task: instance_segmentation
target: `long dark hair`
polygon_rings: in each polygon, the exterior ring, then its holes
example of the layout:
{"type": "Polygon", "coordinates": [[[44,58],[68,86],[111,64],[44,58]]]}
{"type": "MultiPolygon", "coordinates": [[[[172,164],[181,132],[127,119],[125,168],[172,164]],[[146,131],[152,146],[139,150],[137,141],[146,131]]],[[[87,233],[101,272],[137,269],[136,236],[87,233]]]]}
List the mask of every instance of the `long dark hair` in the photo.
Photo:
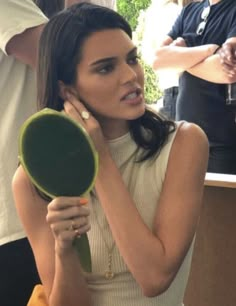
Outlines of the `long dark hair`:
{"type": "MultiPolygon", "coordinates": [[[[47,107],[60,111],[63,109],[63,101],[59,95],[59,80],[68,85],[74,84],[76,80],[76,68],[81,59],[83,43],[92,33],[102,30],[111,29],[122,29],[132,40],[132,31],[130,26],[124,18],[116,12],[107,8],[88,3],[81,3],[72,6],[51,18],[44,30],[41,36],[40,43],[38,67],[38,100],[40,109],[47,107]]],[[[155,155],[161,148],[167,139],[169,134],[175,130],[175,126],[174,122],[166,120],[147,108],[144,115],[137,119],[130,121],[130,131],[133,138],[139,147],[143,148],[145,152],[140,161],[145,160],[155,155]],[[142,131],[148,130],[150,136],[147,138],[142,131]]]]}

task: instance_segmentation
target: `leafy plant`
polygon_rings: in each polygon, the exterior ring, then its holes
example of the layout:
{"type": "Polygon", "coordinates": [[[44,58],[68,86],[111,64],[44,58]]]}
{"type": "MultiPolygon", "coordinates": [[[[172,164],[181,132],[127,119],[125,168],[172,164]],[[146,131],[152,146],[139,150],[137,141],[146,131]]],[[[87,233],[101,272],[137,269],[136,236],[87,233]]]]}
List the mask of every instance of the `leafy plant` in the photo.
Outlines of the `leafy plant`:
{"type": "MultiPolygon", "coordinates": [[[[151,1],[152,0],[117,0],[117,8],[119,13],[126,18],[126,19],[130,24],[133,30],[135,30],[138,22],[138,18],[140,11],[140,10],[145,9],[150,5],[151,1]]],[[[157,1],[159,0],[155,0],[157,1]]]]}
{"type": "Polygon", "coordinates": [[[158,100],[163,96],[162,91],[159,89],[158,84],[158,80],[156,75],[153,70],[150,66],[146,64],[141,60],[141,64],[142,64],[144,70],[145,80],[145,95],[146,103],[149,104],[155,103],[158,100]]]}
{"type": "MultiPolygon", "coordinates": [[[[143,35],[145,14],[145,10],[150,4],[151,0],[118,0],[117,3],[118,12],[129,22],[133,30],[133,37],[134,41],[138,48],[140,47],[143,35]]],[[[148,65],[141,59],[141,63],[143,67],[145,76],[145,93],[146,103],[150,104],[155,102],[162,97],[162,93],[158,86],[158,81],[157,77],[152,68],[148,65]]]]}

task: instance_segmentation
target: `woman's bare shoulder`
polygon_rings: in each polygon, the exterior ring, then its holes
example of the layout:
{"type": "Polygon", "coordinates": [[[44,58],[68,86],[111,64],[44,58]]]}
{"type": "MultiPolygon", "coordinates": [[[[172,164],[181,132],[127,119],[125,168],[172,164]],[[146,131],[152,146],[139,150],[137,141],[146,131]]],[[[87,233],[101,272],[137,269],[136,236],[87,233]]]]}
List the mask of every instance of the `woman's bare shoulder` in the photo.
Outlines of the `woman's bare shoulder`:
{"type": "Polygon", "coordinates": [[[182,145],[186,145],[186,150],[192,150],[191,145],[194,148],[199,145],[202,149],[206,148],[208,150],[209,145],[207,137],[203,130],[197,125],[196,124],[183,121],[184,122],[180,122],[178,128],[176,138],[176,142],[182,145]]]}
{"type": "Polygon", "coordinates": [[[26,209],[29,211],[38,212],[43,211],[43,213],[45,213],[45,209],[47,202],[41,197],[40,196],[35,187],[31,181],[29,177],[21,165],[17,168],[17,169],[13,177],[12,184],[12,188],[15,201],[15,204],[18,210],[22,210],[26,209]]]}
{"type": "Polygon", "coordinates": [[[21,164],[17,169],[13,177],[12,184],[13,187],[13,191],[15,191],[19,189],[22,190],[26,191],[27,190],[34,194],[34,188],[27,174],[23,168],[21,164]]]}
{"type": "Polygon", "coordinates": [[[175,138],[171,149],[169,161],[169,169],[171,168],[173,172],[174,171],[180,170],[180,166],[182,174],[185,168],[189,173],[199,170],[205,171],[207,166],[209,154],[209,145],[207,137],[203,130],[195,124],[183,121],[177,124],[177,129],[175,138]],[[172,166],[174,167],[170,167],[170,163],[172,166]]]}

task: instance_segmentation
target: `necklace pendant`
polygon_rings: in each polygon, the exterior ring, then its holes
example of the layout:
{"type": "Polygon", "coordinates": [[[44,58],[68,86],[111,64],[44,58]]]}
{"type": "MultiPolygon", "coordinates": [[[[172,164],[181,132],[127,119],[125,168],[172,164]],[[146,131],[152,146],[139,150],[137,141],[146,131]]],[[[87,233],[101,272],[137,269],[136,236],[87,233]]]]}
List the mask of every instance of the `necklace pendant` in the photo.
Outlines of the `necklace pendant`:
{"type": "Polygon", "coordinates": [[[114,278],[115,274],[111,271],[106,271],[105,274],[106,275],[104,275],[106,280],[110,280],[114,278]]]}

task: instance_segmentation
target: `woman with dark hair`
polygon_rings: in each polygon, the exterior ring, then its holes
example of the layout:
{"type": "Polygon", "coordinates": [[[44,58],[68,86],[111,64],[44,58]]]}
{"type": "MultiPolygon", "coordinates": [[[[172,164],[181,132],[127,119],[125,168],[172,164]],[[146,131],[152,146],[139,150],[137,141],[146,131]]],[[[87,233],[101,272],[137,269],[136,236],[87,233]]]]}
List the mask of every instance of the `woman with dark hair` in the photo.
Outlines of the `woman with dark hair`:
{"type": "Polygon", "coordinates": [[[208,145],[204,133],[196,126],[185,122],[175,123],[163,119],[146,107],[144,97],[144,75],[137,56],[137,50],[132,41],[132,32],[130,26],[118,13],[103,7],[82,3],[66,10],[53,17],[46,26],[41,37],[39,55],[38,76],[39,108],[48,107],[65,113],[84,127],[92,138],[99,156],[99,167],[94,189],[88,199],[87,205],[83,205],[84,199],[77,197],[60,197],[47,201],[35,189],[22,167],[18,168],[13,180],[13,189],[17,210],[27,233],[34,253],[48,304],[52,306],[85,306],[90,305],[103,306],[138,305],[181,306],[189,272],[193,245],[193,239],[200,212],[204,178],[208,155],[208,145]],[[86,232],[88,234],[92,259],[92,273],[87,273],[82,270],[73,242],[74,238],[86,232]]]}

